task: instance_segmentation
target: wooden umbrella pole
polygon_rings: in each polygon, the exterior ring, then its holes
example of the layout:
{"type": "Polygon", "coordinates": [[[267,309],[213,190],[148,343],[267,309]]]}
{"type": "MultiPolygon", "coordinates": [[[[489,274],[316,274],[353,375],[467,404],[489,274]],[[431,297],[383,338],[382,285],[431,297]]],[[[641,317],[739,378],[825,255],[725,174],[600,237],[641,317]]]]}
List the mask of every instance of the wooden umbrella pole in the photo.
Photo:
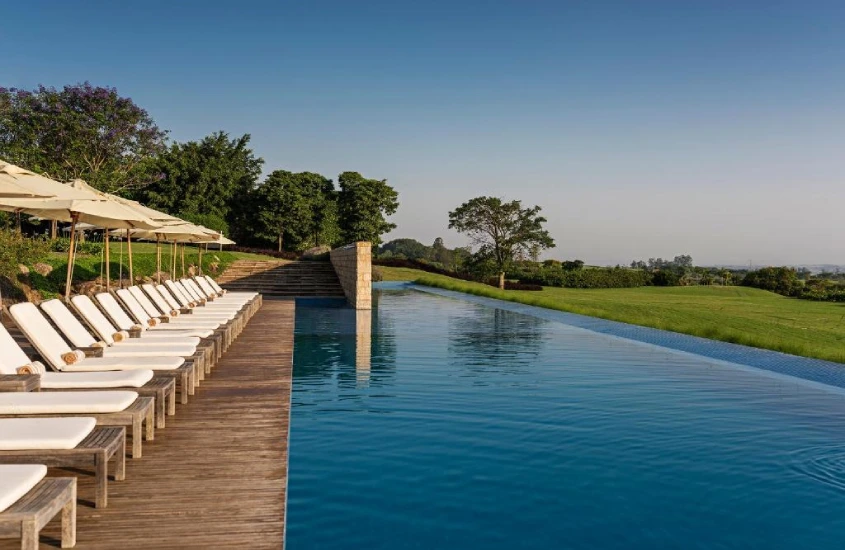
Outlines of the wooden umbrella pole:
{"type": "Polygon", "coordinates": [[[171,252],[171,279],[175,279],[176,271],[176,257],[177,251],[176,249],[177,245],[175,239],[172,243],[171,252]]]}
{"type": "Polygon", "coordinates": [[[129,268],[129,286],[131,287],[134,283],[133,261],[131,243],[131,230],[127,228],[126,232],[127,240],[128,270],[129,268]]]}
{"type": "Polygon", "coordinates": [[[198,275],[202,277],[202,262],[203,248],[203,244],[198,244],[198,275]]]}
{"type": "Polygon", "coordinates": [[[157,282],[160,286],[161,282],[161,237],[158,233],[156,236],[156,268],[157,282]]]}
{"type": "Polygon", "coordinates": [[[181,249],[181,265],[182,277],[184,280],[185,276],[185,248],[186,246],[183,242],[181,249]]]}
{"type": "Polygon", "coordinates": [[[79,217],[79,213],[71,212],[71,223],[70,238],[68,254],[68,262],[66,279],[65,298],[67,300],[70,294],[73,273],[74,251],[75,242],[76,226],[79,217]]]}
{"type": "Polygon", "coordinates": [[[108,229],[105,229],[104,234],[105,258],[105,273],[106,291],[109,292],[110,290],[110,254],[109,233],[108,229]]]}

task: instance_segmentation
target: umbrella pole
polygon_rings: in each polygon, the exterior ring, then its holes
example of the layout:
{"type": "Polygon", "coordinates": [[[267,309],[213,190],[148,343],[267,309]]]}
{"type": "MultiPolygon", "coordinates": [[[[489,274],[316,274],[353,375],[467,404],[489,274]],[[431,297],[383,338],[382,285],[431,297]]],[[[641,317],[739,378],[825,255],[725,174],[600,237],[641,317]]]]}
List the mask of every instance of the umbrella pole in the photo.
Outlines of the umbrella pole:
{"type": "Polygon", "coordinates": [[[172,243],[171,252],[171,279],[175,279],[176,271],[176,242],[175,239],[172,243]]]}
{"type": "Polygon", "coordinates": [[[71,228],[68,255],[68,262],[66,279],[65,298],[67,300],[70,294],[73,271],[74,251],[76,228],[76,224],[78,220],[79,214],[74,212],[71,215],[71,228]]]}
{"type": "Polygon", "coordinates": [[[134,283],[133,262],[131,244],[131,236],[130,229],[127,228],[126,232],[127,238],[127,249],[129,273],[129,278],[130,288],[134,283]]]}
{"type": "Polygon", "coordinates": [[[181,267],[182,277],[184,280],[185,276],[185,246],[186,246],[183,242],[181,249],[181,267]]]}
{"type": "Polygon", "coordinates": [[[202,277],[202,262],[203,248],[203,244],[199,244],[198,247],[198,275],[202,277]]]}
{"type": "Polygon", "coordinates": [[[110,293],[110,253],[109,234],[108,229],[105,229],[104,234],[105,258],[105,273],[106,291],[110,293]]]}
{"type": "Polygon", "coordinates": [[[160,286],[161,282],[161,237],[157,233],[156,246],[156,268],[157,282],[160,286]]]}

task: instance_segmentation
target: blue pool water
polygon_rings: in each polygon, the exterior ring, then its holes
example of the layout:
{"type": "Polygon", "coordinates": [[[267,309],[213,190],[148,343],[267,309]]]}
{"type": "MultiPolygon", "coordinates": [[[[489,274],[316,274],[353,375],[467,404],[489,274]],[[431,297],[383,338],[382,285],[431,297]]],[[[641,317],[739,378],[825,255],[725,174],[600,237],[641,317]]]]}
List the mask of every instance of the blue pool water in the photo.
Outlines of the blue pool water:
{"type": "Polygon", "coordinates": [[[425,549],[782,548],[842,548],[845,543],[845,396],[784,377],[592,332],[549,320],[414,291],[382,292],[372,314],[331,307],[297,307],[291,430],[287,544],[289,549],[425,549]]]}

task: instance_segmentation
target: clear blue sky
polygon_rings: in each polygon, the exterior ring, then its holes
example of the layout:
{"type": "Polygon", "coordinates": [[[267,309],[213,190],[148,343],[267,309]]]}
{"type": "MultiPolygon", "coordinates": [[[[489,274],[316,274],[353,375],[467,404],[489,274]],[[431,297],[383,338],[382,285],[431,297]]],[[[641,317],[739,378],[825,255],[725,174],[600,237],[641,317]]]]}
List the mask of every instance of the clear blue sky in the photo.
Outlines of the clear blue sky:
{"type": "Polygon", "coordinates": [[[256,152],[266,160],[265,169],[313,170],[334,177],[343,170],[358,170],[368,177],[385,178],[400,191],[399,229],[393,234],[429,242],[442,235],[452,246],[464,242],[447,228],[447,211],[475,195],[492,194],[543,206],[558,247],[548,255],[600,264],[627,263],[633,259],[690,253],[698,263],[845,263],[845,184],[845,2],[714,1],[620,2],[507,1],[243,2],[19,2],[4,6],[0,46],[0,85],[30,88],[40,83],[57,86],[83,81],[113,86],[148,110],[175,140],[197,139],[216,130],[251,134],[256,152]]]}

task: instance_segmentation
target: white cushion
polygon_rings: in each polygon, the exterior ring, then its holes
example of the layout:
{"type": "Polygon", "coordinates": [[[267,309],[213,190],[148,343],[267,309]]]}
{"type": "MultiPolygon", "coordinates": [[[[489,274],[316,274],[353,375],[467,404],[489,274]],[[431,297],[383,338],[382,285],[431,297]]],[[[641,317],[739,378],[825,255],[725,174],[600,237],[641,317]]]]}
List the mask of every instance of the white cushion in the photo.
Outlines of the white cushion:
{"type": "Polygon", "coordinates": [[[0,323],[0,374],[16,374],[18,368],[31,362],[30,360],[4,326],[0,323]]]}
{"type": "Polygon", "coordinates": [[[77,391],[72,392],[0,392],[0,415],[70,414],[103,413],[119,412],[125,409],[137,399],[138,395],[135,391],[77,391]]]}
{"type": "Polygon", "coordinates": [[[136,321],[144,327],[148,326],[147,323],[148,319],[152,318],[141,305],[127,289],[118,289],[116,292],[122,303],[124,304],[136,321]]]}
{"type": "Polygon", "coordinates": [[[157,309],[168,315],[174,310],[178,313],[178,309],[170,306],[152,284],[142,284],[141,287],[148,299],[155,305],[157,309]]]}
{"type": "Polygon", "coordinates": [[[138,388],[143,386],[153,378],[154,372],[148,369],[139,369],[137,370],[90,372],[67,372],[57,373],[49,372],[41,375],[41,387],[45,389],[94,389],[117,388],[138,388]]]}
{"type": "Polygon", "coordinates": [[[97,358],[86,358],[79,362],[72,365],[67,365],[62,368],[62,372],[118,371],[123,370],[136,370],[140,369],[163,370],[173,370],[178,368],[184,364],[184,359],[181,357],[99,357],[97,358]]]}
{"type": "Polygon", "coordinates": [[[176,310],[180,310],[182,306],[181,305],[168,290],[165,285],[160,285],[155,288],[172,309],[176,310]]]}
{"type": "Polygon", "coordinates": [[[179,302],[183,307],[188,307],[188,304],[194,300],[188,297],[181,288],[177,285],[171,280],[167,280],[169,281],[165,281],[165,285],[179,302]]]}
{"type": "Polygon", "coordinates": [[[71,303],[76,310],[94,330],[99,338],[109,345],[114,344],[114,339],[113,335],[118,332],[118,328],[113,325],[99,309],[89,297],[85,295],[78,295],[71,298],[71,303]]]}
{"type": "Polygon", "coordinates": [[[159,357],[163,356],[170,357],[187,357],[192,355],[196,352],[196,347],[189,344],[183,344],[177,341],[169,344],[155,344],[133,340],[134,341],[120,342],[111,347],[103,349],[103,357],[159,357]]]}
{"type": "Polygon", "coordinates": [[[41,308],[53,321],[62,333],[71,343],[74,347],[88,347],[93,345],[97,341],[62,302],[56,298],[42,303],[41,308]]]}
{"type": "Polygon", "coordinates": [[[168,312],[162,311],[155,306],[138,286],[133,286],[128,288],[129,292],[144,309],[150,317],[158,317],[168,312]]]}
{"type": "Polygon", "coordinates": [[[14,418],[0,419],[0,450],[73,449],[90,434],[96,425],[96,419],[88,417],[40,417],[38,418],[14,418]]]}
{"type": "Polygon", "coordinates": [[[148,334],[153,337],[180,337],[188,336],[202,338],[206,338],[214,334],[213,327],[197,327],[193,328],[183,325],[170,327],[168,323],[154,328],[147,333],[142,333],[142,338],[145,338],[148,334]]]}
{"type": "Polygon", "coordinates": [[[7,509],[34,488],[45,476],[48,468],[44,465],[24,465],[12,464],[10,465],[0,465],[0,514],[7,509]]]}
{"type": "Polygon", "coordinates": [[[12,305],[9,309],[11,315],[17,325],[42,357],[54,368],[60,370],[65,366],[65,361],[60,357],[64,354],[73,351],[51,325],[34,304],[27,302],[12,305]]]}
{"type": "Polygon", "coordinates": [[[100,293],[95,296],[97,301],[120,330],[128,330],[136,324],[123,309],[114,297],[109,293],[100,293]]]}

